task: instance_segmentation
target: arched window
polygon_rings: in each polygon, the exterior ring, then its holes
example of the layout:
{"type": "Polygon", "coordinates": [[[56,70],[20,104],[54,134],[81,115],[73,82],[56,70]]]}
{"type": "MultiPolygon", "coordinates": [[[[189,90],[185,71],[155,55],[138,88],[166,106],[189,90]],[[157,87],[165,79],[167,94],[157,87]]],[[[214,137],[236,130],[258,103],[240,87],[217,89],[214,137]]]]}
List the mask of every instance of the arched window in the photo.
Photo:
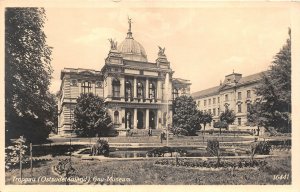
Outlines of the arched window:
{"type": "Polygon", "coordinates": [[[173,100],[175,100],[178,96],[178,89],[174,88],[173,91],[173,100]]]}
{"type": "Polygon", "coordinates": [[[132,87],[130,82],[128,81],[126,81],[125,86],[125,99],[127,100],[131,98],[132,98],[132,87]]]}
{"type": "Polygon", "coordinates": [[[143,84],[140,82],[138,82],[137,85],[137,96],[139,99],[144,98],[143,88],[143,84]]]}
{"type": "Polygon", "coordinates": [[[120,97],[120,81],[116,79],[114,79],[112,83],[113,91],[113,97],[120,97]]]}
{"type": "Polygon", "coordinates": [[[119,113],[120,112],[116,111],[114,113],[114,124],[119,124],[119,113]]]}
{"type": "Polygon", "coordinates": [[[83,82],[82,81],[81,88],[81,92],[83,93],[87,93],[91,92],[91,83],[87,81],[83,82]]]}
{"type": "Polygon", "coordinates": [[[155,94],[156,96],[156,92],[155,87],[153,83],[150,83],[149,86],[149,98],[151,99],[155,99],[156,98],[155,94]]]}

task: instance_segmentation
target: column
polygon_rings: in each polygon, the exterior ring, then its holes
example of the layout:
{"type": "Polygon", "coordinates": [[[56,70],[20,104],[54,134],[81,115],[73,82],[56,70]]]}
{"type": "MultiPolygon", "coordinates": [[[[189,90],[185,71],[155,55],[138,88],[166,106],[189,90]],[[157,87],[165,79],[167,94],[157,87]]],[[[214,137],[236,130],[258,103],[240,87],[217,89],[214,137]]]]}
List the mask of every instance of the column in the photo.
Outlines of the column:
{"type": "Polygon", "coordinates": [[[146,109],[146,124],[145,122],[146,127],[144,128],[149,129],[149,109],[146,109]]]}
{"type": "Polygon", "coordinates": [[[125,78],[120,78],[120,96],[123,100],[125,96],[125,94],[124,96],[125,90],[125,78]]]}
{"type": "Polygon", "coordinates": [[[161,100],[161,93],[162,91],[161,86],[161,82],[159,79],[157,82],[157,90],[156,88],[157,95],[156,95],[158,100],[161,100]]]}
{"type": "Polygon", "coordinates": [[[133,91],[133,97],[136,98],[137,96],[137,81],[135,76],[134,78],[134,83],[133,88],[134,86],[133,91]]]}
{"type": "Polygon", "coordinates": [[[146,88],[145,95],[146,93],[145,98],[148,99],[149,97],[149,81],[147,77],[146,80],[146,88]]]}
{"type": "Polygon", "coordinates": [[[134,108],[134,117],[133,128],[136,129],[137,129],[137,110],[138,109],[134,108]]]}

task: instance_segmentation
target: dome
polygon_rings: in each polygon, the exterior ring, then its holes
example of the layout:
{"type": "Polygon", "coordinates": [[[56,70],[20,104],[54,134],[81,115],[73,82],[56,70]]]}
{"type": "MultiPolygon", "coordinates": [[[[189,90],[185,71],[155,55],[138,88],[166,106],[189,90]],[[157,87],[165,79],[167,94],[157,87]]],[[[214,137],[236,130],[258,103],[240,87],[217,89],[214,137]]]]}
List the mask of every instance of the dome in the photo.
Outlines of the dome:
{"type": "Polygon", "coordinates": [[[120,52],[122,54],[123,58],[129,60],[138,61],[147,62],[147,56],[144,47],[138,42],[131,37],[131,38],[126,37],[126,38],[118,47],[118,52],[120,52]]]}
{"type": "Polygon", "coordinates": [[[131,26],[131,19],[128,18],[129,28],[128,33],[127,31],[127,36],[123,42],[119,44],[118,48],[117,48],[119,53],[120,52],[122,55],[123,59],[137,61],[147,62],[147,56],[144,47],[132,37],[131,26]]]}

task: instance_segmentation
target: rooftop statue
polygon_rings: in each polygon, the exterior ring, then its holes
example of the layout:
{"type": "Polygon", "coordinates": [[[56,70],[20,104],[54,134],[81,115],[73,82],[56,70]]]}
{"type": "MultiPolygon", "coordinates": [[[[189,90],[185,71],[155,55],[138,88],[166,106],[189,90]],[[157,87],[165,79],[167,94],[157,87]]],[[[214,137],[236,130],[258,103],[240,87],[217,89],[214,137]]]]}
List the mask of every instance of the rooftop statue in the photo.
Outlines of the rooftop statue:
{"type": "Polygon", "coordinates": [[[111,50],[117,50],[117,41],[115,41],[111,38],[109,39],[108,39],[111,45],[111,50]]]}
{"type": "Polygon", "coordinates": [[[158,47],[159,49],[158,56],[166,56],[164,52],[165,52],[165,48],[160,47],[159,45],[158,47]]]}

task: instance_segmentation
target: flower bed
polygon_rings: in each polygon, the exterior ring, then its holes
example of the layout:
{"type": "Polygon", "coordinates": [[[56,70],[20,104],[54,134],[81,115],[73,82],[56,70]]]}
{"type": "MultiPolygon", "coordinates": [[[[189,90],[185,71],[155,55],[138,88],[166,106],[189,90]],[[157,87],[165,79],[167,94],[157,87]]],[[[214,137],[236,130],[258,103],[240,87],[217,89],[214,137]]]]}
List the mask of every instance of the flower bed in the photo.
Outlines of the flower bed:
{"type": "Polygon", "coordinates": [[[217,161],[207,160],[201,161],[203,160],[185,159],[161,159],[163,160],[158,160],[154,163],[155,165],[174,166],[178,166],[192,168],[240,168],[254,168],[264,166],[268,163],[264,160],[258,160],[260,161],[255,160],[252,162],[249,160],[229,161],[221,161],[218,166],[217,161]]]}

